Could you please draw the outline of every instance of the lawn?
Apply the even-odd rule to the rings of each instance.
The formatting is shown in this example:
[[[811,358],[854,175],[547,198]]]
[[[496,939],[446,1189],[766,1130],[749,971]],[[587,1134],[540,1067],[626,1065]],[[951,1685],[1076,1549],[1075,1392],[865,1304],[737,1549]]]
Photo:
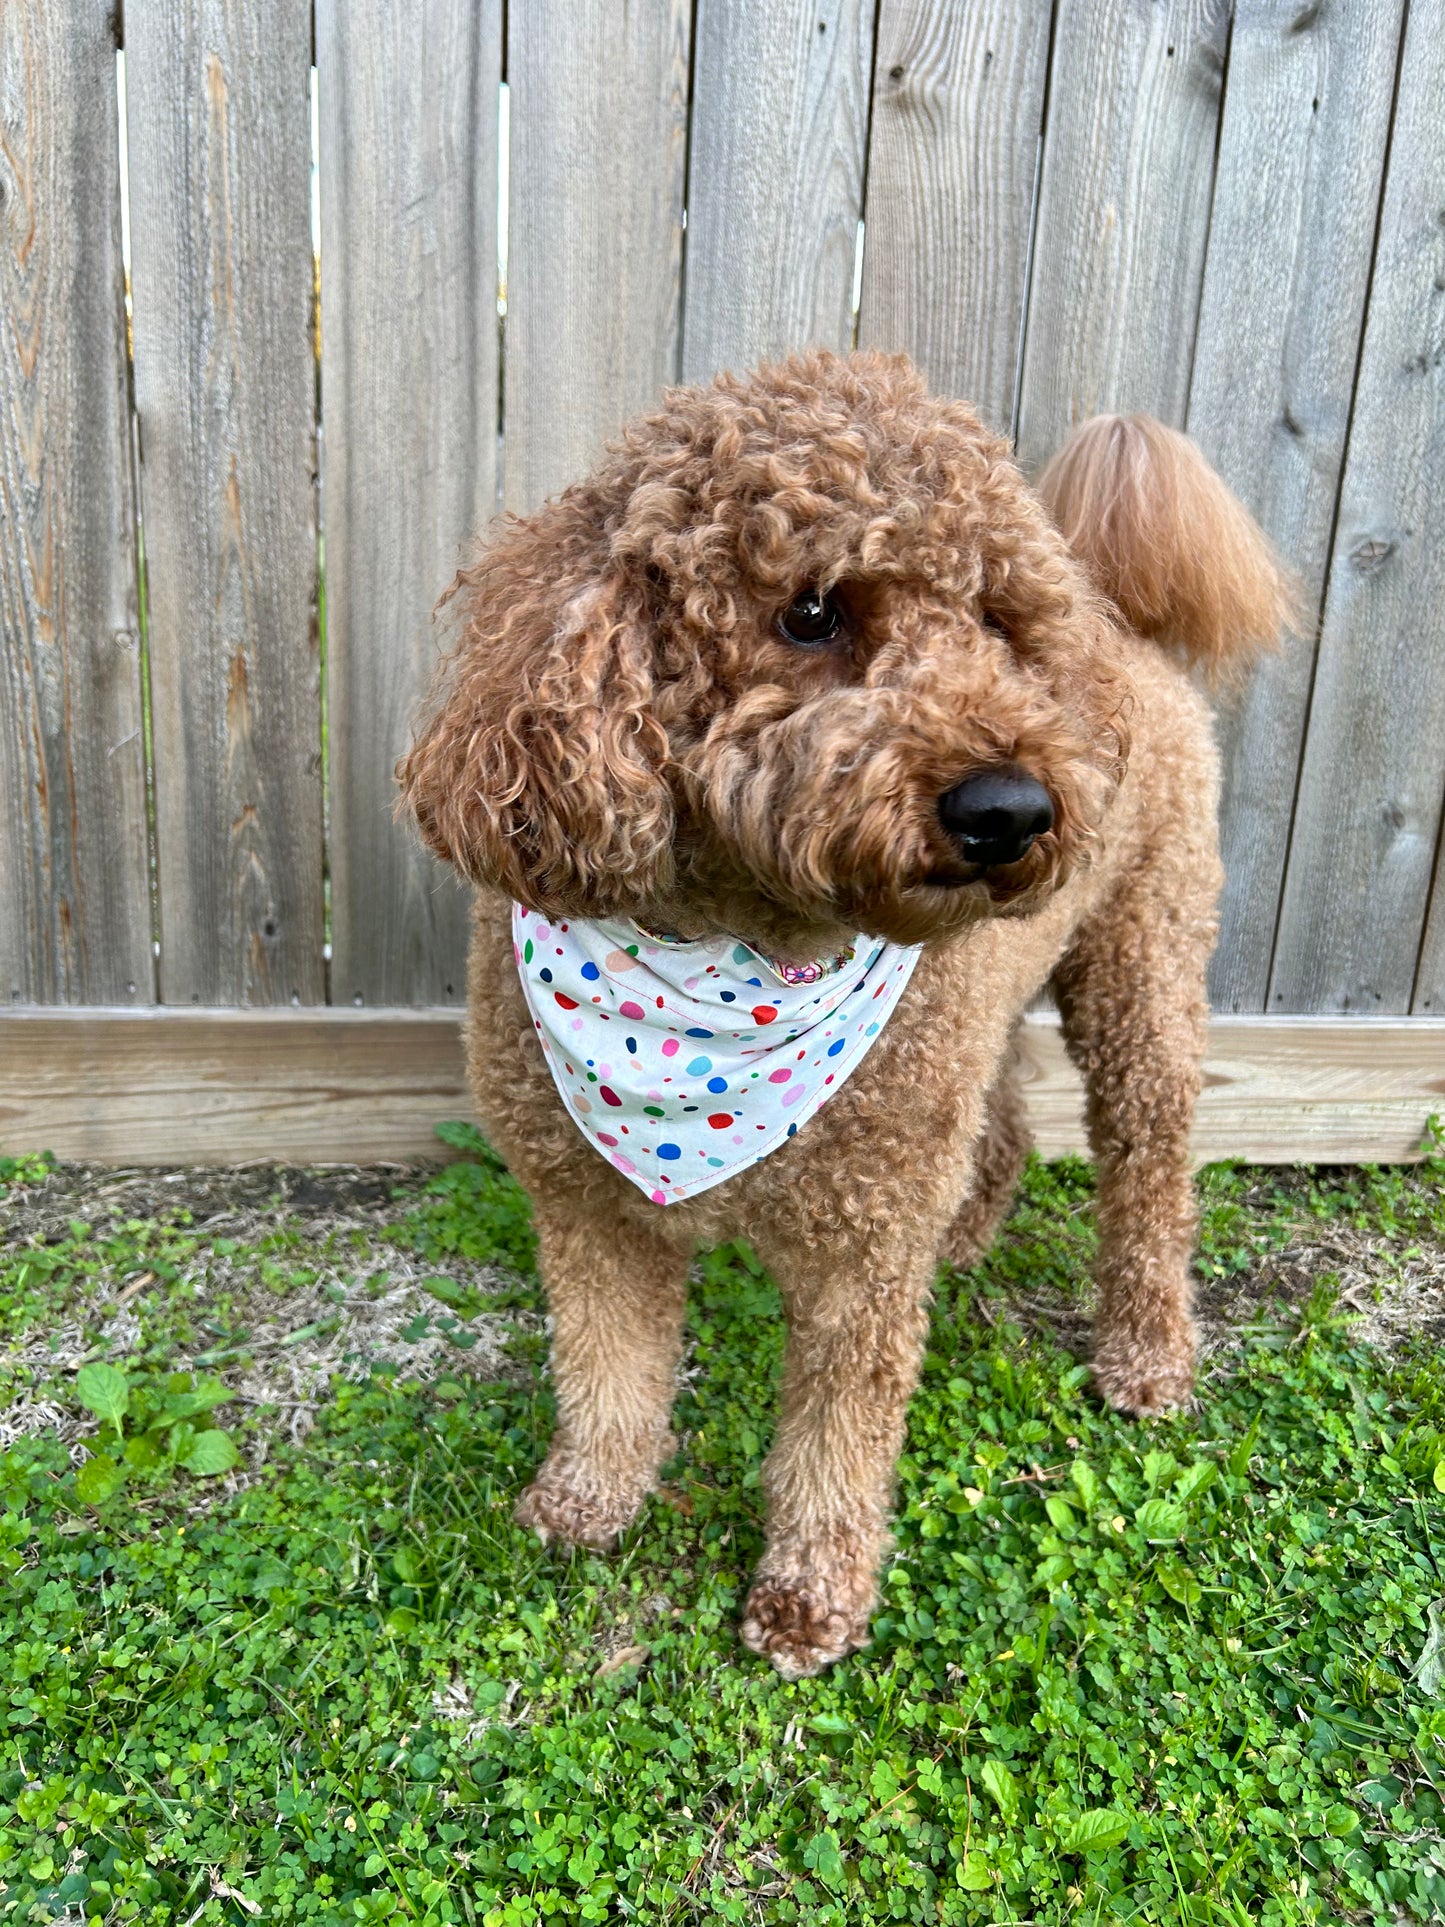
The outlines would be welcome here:
[[[675,1463],[616,1557],[543,1553],[509,1512],[550,1431],[544,1328],[524,1199],[472,1132],[452,1128],[460,1160],[439,1171],[99,1172],[27,1158],[0,1161],[0,1662],[9,1714],[0,1767],[0,1920],[78,1922],[810,1922],[1415,1922],[1445,1917],[1445,1156],[1402,1172],[1207,1171],[1199,1278],[1208,1343],[1198,1412],[1144,1427],[1103,1411],[1090,1396],[1084,1357],[1091,1176],[1083,1163],[1036,1164],[998,1247],[975,1273],[943,1276],[900,1479],[897,1540],[870,1649],[821,1678],[788,1685],[737,1644],[733,1630],[760,1540],[759,1479],[782,1340],[775,1290],[743,1247],[711,1253],[697,1267]]]

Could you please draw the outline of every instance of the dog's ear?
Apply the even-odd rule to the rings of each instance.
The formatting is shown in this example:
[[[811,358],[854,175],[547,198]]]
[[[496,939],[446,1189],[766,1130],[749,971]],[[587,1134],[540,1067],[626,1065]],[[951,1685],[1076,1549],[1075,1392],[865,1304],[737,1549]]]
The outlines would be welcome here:
[[[607,916],[631,910],[671,883],[673,816],[672,797],[662,775],[669,742],[652,709],[655,649],[645,589],[561,540],[549,546],[546,511],[516,526],[453,586],[466,625],[459,646],[440,676],[440,699],[397,771],[404,798],[430,848],[474,882],[491,885],[548,916]]]

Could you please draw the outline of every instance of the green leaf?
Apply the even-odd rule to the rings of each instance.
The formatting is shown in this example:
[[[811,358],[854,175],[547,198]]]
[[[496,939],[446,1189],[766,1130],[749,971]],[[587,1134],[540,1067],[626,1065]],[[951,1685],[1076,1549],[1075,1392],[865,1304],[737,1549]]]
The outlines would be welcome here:
[[[1083,1461],[1076,1461],[1071,1469],[1072,1480],[1086,1507],[1091,1510],[1098,1504],[1100,1496],[1100,1486],[1097,1476],[1089,1465]]]
[[[1172,1478],[1178,1467],[1178,1462],[1172,1453],[1156,1449],[1152,1449],[1144,1455],[1142,1468],[1150,1491],[1155,1490],[1163,1480]]]
[[[1187,1525],[1187,1515],[1183,1506],[1170,1501],[1155,1499],[1144,1502],[1136,1511],[1135,1523],[1151,1543],[1167,1543],[1183,1535]]]
[[[129,1388],[126,1374],[115,1367],[104,1363],[92,1363],[82,1367],[76,1376],[75,1391],[82,1404],[105,1424],[110,1424],[118,1431],[129,1404]]]
[[[1186,1567],[1175,1561],[1165,1561],[1158,1567],[1157,1576],[1161,1585],[1172,1599],[1189,1609],[1199,1604],[1202,1598],[1202,1587],[1193,1573]]]
[[[158,1417],[166,1423],[206,1411],[226,1401],[231,1395],[222,1382],[213,1378],[203,1378],[197,1384],[170,1391],[161,1400]]]
[[[1075,1817],[1062,1843],[1063,1851],[1070,1853],[1085,1853],[1101,1851],[1118,1844],[1126,1837],[1132,1824],[1129,1818],[1110,1808],[1087,1809]]]
[[[839,1714],[823,1713],[814,1717],[808,1724],[812,1731],[827,1736],[843,1736],[853,1733],[856,1722]]]
[[[844,1878],[844,1867],[837,1836],[829,1829],[812,1837],[803,1850],[802,1857],[804,1865],[811,1869],[820,1881],[832,1890],[842,1885]]]
[[[420,1581],[422,1574],[421,1564],[417,1556],[410,1548],[401,1547],[393,1554],[391,1563],[396,1576],[404,1585],[415,1585]]]
[[[230,1436],[222,1430],[214,1429],[199,1433],[193,1440],[186,1454],[180,1461],[181,1465],[195,1476],[216,1476],[231,1469],[240,1462],[240,1455]]]
[[[501,1172],[507,1167],[487,1142],[475,1125],[468,1122],[448,1121],[434,1125],[435,1136],[450,1148],[472,1158],[489,1169]]]
[[[419,1623],[419,1618],[415,1611],[407,1607],[400,1606],[392,1609],[388,1614],[384,1623],[389,1632],[400,1637],[404,1637],[414,1632]]]
[[[1434,1467],[1432,1482],[1438,1491],[1445,1492],[1445,1459],[1441,1459]]]
[[[1325,1822],[1328,1833],[1336,1838],[1344,1838],[1356,1831],[1360,1823],[1358,1814],[1351,1808],[1343,1803],[1334,1803],[1325,1813]]]
[[[484,1308],[487,1301],[484,1295],[473,1288],[462,1285],[445,1276],[436,1276],[421,1280],[421,1288],[430,1295],[457,1311],[461,1318],[471,1318]]]
[[[1257,1414],[1247,1431],[1236,1443],[1229,1454],[1227,1462],[1230,1473],[1236,1477],[1243,1477],[1247,1472],[1250,1460],[1260,1432],[1260,1416]]]
[[[1012,1826],[1018,1815],[1020,1800],[1017,1780],[1008,1766],[1000,1760],[989,1758],[983,1764],[980,1775],[985,1788],[995,1803],[1006,1826]]]
[[[98,1455],[86,1461],[78,1470],[76,1476],[76,1493],[84,1503],[95,1506],[102,1504],[118,1490],[124,1479],[124,1468],[114,1460],[104,1455]]]
[[[1045,1499],[1045,1510],[1050,1521],[1059,1531],[1067,1531],[1076,1524],[1076,1515],[1073,1508],[1065,1498],[1060,1495],[1051,1495]]]
[[[1175,1483],[1175,1493],[1179,1503],[1186,1503],[1208,1487],[1217,1474],[1217,1467],[1212,1461],[1199,1461],[1183,1469]]]
[[[966,1892],[984,1892],[993,1885],[992,1869],[986,1855],[974,1849],[968,1852],[958,1870],[958,1883]]]

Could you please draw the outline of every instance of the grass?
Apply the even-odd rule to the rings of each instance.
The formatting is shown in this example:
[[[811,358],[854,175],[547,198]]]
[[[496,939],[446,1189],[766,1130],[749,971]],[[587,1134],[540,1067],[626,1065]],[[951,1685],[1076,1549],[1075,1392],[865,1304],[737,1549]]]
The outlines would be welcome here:
[[[18,1921],[790,1922],[1407,1922],[1445,1919],[1445,1158],[1403,1172],[1206,1172],[1200,1294],[1210,1340],[1199,1412],[1144,1427],[1100,1410],[1081,1361],[1091,1179],[1084,1164],[1035,1165],[1000,1245],[974,1274],[943,1278],[901,1471],[897,1539],[870,1650],[819,1679],[787,1686],[737,1644],[733,1631],[760,1541],[759,1479],[782,1340],[775,1290],[744,1247],[709,1254],[697,1268],[676,1462],[616,1557],[545,1554],[510,1522],[510,1503],[543,1449],[552,1418],[525,1200],[474,1135],[455,1128],[465,1159],[438,1173],[113,1174],[0,1160],[0,1679],[10,1711],[0,1758],[0,1919]]]

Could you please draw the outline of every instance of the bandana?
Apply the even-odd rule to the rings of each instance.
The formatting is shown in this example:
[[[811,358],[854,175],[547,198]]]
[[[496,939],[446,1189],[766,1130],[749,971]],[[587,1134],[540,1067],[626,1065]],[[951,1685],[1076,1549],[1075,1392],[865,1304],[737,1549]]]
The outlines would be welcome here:
[[[522,987],[558,1092],[586,1139],[656,1204],[666,1205],[697,1195],[762,1159],[802,1128],[860,1063],[902,997],[921,950],[862,936],[837,957],[800,964],[770,962],[750,946],[726,936],[692,942],[659,936],[624,922],[569,921],[553,924],[515,904],[512,933]]]

